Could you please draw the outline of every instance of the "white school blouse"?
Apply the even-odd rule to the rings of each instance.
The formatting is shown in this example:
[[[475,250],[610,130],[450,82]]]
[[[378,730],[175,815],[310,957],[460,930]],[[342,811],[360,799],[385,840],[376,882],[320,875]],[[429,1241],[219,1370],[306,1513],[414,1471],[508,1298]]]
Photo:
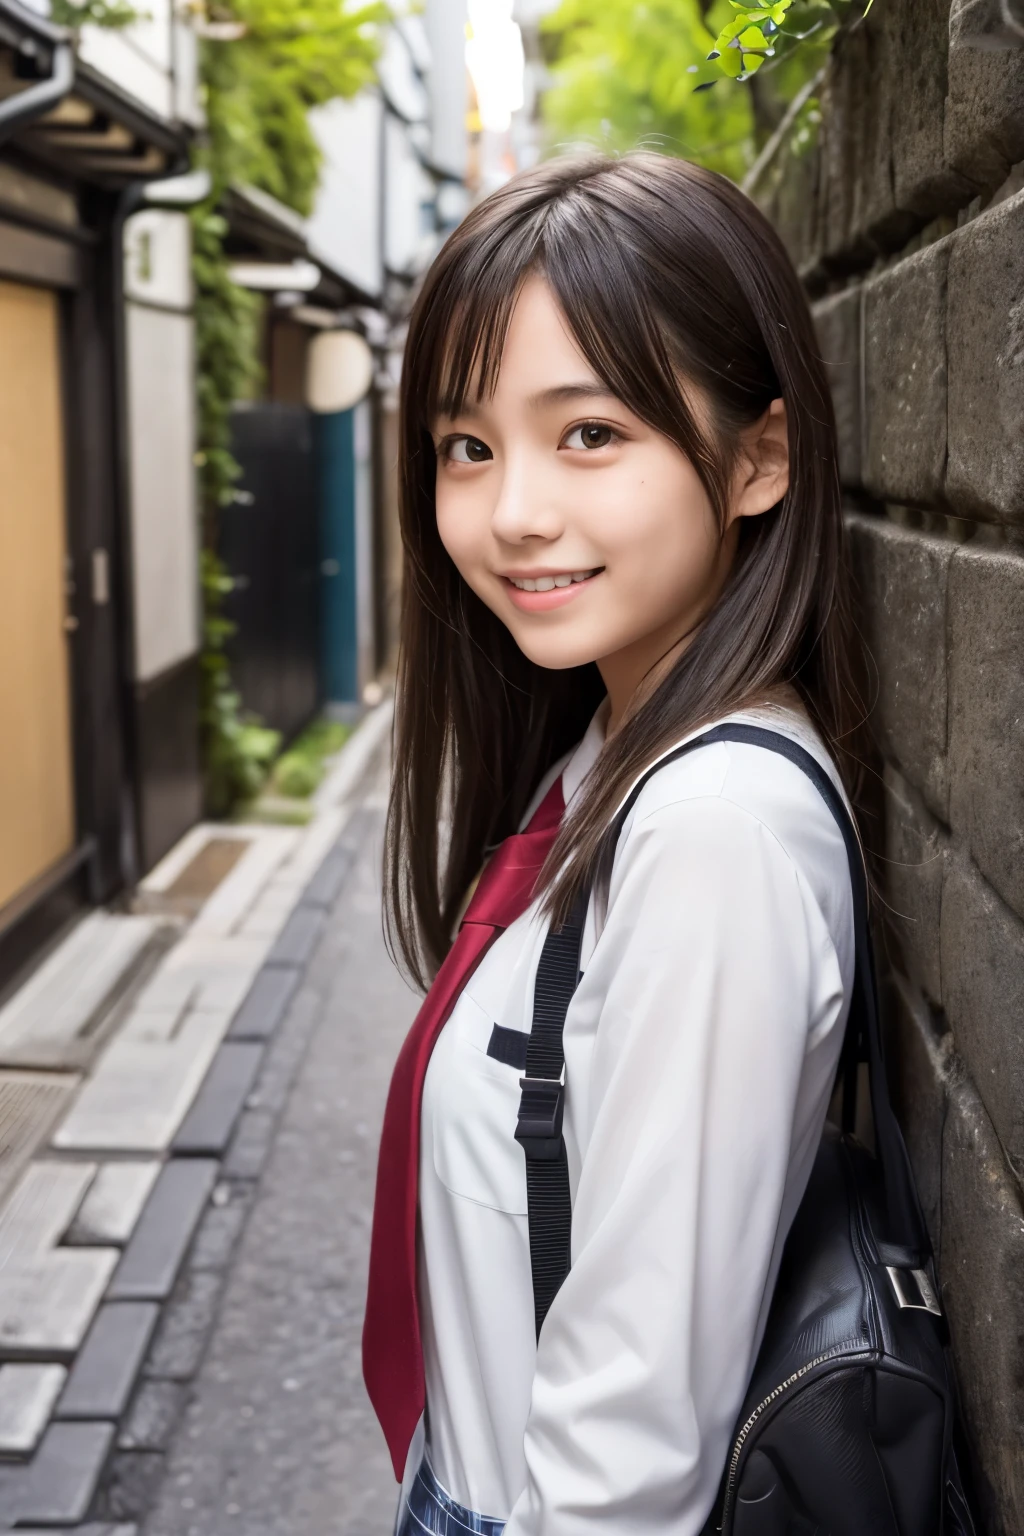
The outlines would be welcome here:
[[[564,1127],[573,1204],[571,1270],[535,1340],[524,1159],[515,1137],[520,1071],[486,1055],[493,1025],[530,1032],[534,975],[547,927],[533,906],[497,939],[473,975],[435,1045],[425,1080],[421,1120],[419,1278],[426,1384],[425,1447],[436,1476],[458,1503],[508,1523],[505,1536],[696,1536],[712,1507],[759,1344],[785,1237],[809,1176],[835,1075],[854,972],[852,902],[844,840],[818,792],[795,764],[757,747],[728,743],[701,748],[660,770],[643,788],[619,838],[604,921],[587,914],[580,981],[565,1023],[566,1097]],[[733,717],[782,731],[802,744],[837,778],[826,751],[804,715],[773,707]],[[603,708],[561,772],[566,803],[577,793],[604,740]],[[409,1458],[418,1464],[422,1433]]]

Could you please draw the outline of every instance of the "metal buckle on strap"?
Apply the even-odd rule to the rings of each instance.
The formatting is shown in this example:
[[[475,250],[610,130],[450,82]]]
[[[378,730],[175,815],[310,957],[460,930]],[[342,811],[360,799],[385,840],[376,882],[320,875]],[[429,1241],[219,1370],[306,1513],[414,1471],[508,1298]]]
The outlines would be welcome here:
[[[515,1137],[523,1147],[527,1157],[539,1161],[555,1161],[561,1154],[564,1105],[564,1082],[560,1079],[535,1078],[524,1076],[519,1079],[522,1091]]]
[[[890,1266],[885,1266],[900,1308],[905,1309],[923,1310],[941,1318],[943,1314],[938,1297],[927,1272],[921,1268],[911,1270]]]

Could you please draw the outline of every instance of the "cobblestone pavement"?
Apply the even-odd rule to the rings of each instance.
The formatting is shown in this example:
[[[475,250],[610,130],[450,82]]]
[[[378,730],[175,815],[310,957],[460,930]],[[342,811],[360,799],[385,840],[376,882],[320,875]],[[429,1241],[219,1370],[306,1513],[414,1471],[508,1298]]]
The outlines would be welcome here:
[[[127,1480],[153,1477],[155,1502],[143,1527],[146,1536],[356,1536],[388,1536],[396,1492],[385,1447],[361,1384],[359,1349],[377,1136],[391,1064],[417,1004],[386,956],[381,934],[379,872],[383,809],[380,783],[357,815],[361,846],[275,1045],[277,1083],[261,1084],[259,1108],[273,1114],[275,1094],[285,1100],[269,1157],[254,1193],[204,1359],[191,1382],[158,1382],[138,1439],[115,1460],[107,1518],[124,1518],[133,1499]],[[142,1448],[159,1442],[157,1419],[176,1393],[188,1400],[166,1452]]]

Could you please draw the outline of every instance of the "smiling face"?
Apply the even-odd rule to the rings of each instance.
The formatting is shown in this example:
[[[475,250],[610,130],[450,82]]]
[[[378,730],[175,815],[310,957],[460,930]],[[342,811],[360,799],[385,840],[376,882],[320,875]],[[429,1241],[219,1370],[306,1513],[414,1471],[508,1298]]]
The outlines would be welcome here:
[[[722,590],[735,554],[739,516],[767,510],[785,490],[785,476],[765,476],[763,454],[742,462],[724,534],[719,529],[707,492],[689,460],[674,443],[642,421],[604,386],[578,348],[544,278],[529,276],[515,305],[493,394],[452,417],[438,417],[431,425],[437,454],[436,513],[439,538],[467,584],[504,623],[525,655],[542,667],[560,669],[597,661],[610,695],[613,726],[649,669],[693,633]],[[785,423],[779,402],[760,425],[757,442],[777,445],[780,416],[784,447]],[[779,454],[770,450],[766,458],[779,470]]]

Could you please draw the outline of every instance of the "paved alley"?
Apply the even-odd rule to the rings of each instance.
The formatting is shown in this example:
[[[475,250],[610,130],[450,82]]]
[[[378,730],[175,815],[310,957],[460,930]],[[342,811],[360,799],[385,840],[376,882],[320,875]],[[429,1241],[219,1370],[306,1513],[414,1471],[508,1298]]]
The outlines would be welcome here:
[[[158,1499],[144,1527],[147,1536],[211,1536],[236,1530],[254,1536],[387,1536],[396,1492],[385,1447],[362,1386],[359,1350],[377,1135],[391,1064],[417,1003],[388,960],[381,935],[379,875],[384,786],[379,779],[349,825],[359,849],[309,969],[275,1041],[261,1108],[274,1110],[273,1095],[285,1100],[273,1148],[253,1198],[204,1361],[185,1391],[190,1399],[169,1447]],[[224,1169],[230,1189],[231,1158]]]

